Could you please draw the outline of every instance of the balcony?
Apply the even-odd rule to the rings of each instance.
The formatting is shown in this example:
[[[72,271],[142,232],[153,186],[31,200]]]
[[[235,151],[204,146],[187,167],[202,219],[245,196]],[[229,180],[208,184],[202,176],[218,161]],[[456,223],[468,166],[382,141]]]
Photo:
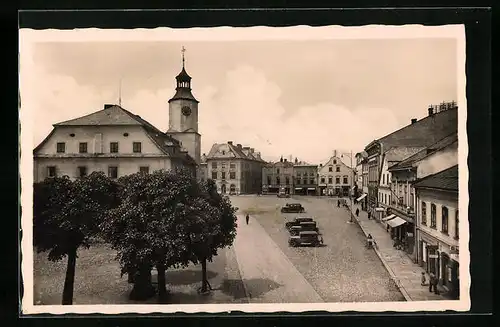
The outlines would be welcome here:
[[[400,216],[411,218],[414,222],[415,218],[415,212],[413,206],[409,206],[404,204],[400,202],[396,203],[396,201],[392,201],[392,203],[390,207],[392,212],[397,215],[402,215]]]

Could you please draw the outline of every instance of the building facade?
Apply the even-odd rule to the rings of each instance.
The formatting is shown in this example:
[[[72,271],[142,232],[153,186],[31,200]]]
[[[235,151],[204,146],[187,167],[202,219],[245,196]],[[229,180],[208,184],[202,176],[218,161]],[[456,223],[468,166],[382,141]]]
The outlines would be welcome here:
[[[231,140],[226,143],[213,145],[209,153],[206,157],[207,169],[207,178],[214,180],[217,186],[218,191],[222,194],[233,194],[235,195],[256,193],[260,192],[262,173],[262,168],[266,162],[262,160],[259,152],[255,152],[254,148],[244,147],[240,144],[234,145]]]
[[[416,192],[413,186],[413,183],[428,176],[439,172],[445,170],[458,164],[458,138],[457,134],[453,133],[434,144],[422,150],[388,169],[392,179],[391,192],[393,196],[389,205],[390,216],[394,217],[403,218],[399,225],[391,227],[392,236],[407,245],[405,248],[407,252],[416,258],[418,249],[415,245],[418,228],[415,221],[417,203],[416,200]]]
[[[460,236],[459,225],[458,176],[458,164],[441,172],[426,177],[415,183],[417,210],[417,232],[418,262],[428,272],[433,272],[439,279],[440,283],[455,297],[459,299],[459,240]]]
[[[199,180],[203,181],[207,181],[205,180],[209,179],[208,170],[207,158],[205,152],[201,157],[199,166],[198,170],[199,174]]]
[[[301,162],[296,159],[294,163],[294,177],[293,181],[294,185],[294,194],[299,195],[317,195],[317,178],[318,166]]]
[[[189,167],[194,170],[196,166],[195,161],[182,148],[179,141],[160,131],[146,121],[117,105],[105,105],[104,109],[86,116],[55,124],[51,133],[34,150],[34,181],[42,181],[48,177],[62,176],[66,175],[73,179],[85,176],[95,171],[105,172],[111,179],[139,172],[151,172],[157,170],[166,170],[184,167]]]
[[[379,207],[379,189],[382,176],[382,170],[384,162],[383,155],[388,151],[394,148],[425,148],[452,133],[457,132],[458,126],[458,109],[454,102],[449,104],[443,104],[438,107],[430,106],[426,117],[420,120],[412,119],[410,124],[398,130],[372,142],[366,146],[364,150],[368,153],[368,201],[369,209],[377,216],[376,212],[383,212],[383,208]]]
[[[337,196],[349,196],[354,184],[354,169],[349,168],[337,155],[333,155],[325,164],[320,164],[318,168],[318,187],[320,195]]]
[[[262,169],[262,194],[277,194],[281,191],[287,194],[294,194],[294,167],[293,163],[284,158],[280,158],[277,162],[265,164]]]

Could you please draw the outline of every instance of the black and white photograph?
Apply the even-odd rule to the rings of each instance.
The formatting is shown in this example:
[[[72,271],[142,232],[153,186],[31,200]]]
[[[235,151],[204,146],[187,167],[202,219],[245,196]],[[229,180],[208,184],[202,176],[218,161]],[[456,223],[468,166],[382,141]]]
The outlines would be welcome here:
[[[466,125],[465,33],[463,26],[370,26],[354,27],[326,26],[112,30],[97,29],[51,30],[20,29],[19,107],[21,127],[22,238],[23,313],[227,312],[382,311],[467,311],[470,307],[467,138]]]

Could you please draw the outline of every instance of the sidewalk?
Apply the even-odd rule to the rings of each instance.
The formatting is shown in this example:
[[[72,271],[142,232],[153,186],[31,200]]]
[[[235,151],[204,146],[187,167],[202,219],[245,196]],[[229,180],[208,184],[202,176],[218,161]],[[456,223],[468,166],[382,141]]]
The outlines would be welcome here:
[[[406,253],[393,247],[393,242],[383,225],[373,219],[369,220],[367,212],[361,210],[360,205],[354,205],[353,209],[360,208],[359,217],[354,216],[365,235],[371,234],[377,245],[375,251],[407,301],[450,300],[446,296],[446,290],[438,286],[441,295],[429,292],[429,287],[421,285],[421,274],[425,270],[413,262]],[[427,286],[430,277],[426,274]]]

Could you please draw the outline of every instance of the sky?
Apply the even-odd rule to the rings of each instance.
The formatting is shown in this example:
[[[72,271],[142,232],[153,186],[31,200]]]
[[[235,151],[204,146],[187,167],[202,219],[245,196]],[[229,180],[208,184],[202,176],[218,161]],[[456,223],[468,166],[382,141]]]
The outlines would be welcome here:
[[[230,141],[255,148],[267,160],[276,160],[283,156],[318,164],[327,160],[336,148],[339,152],[360,152],[368,143],[410,123],[412,118],[424,118],[428,105],[457,99],[457,45],[455,39],[448,38],[382,39],[212,41],[102,42],[52,42],[36,43],[30,56],[35,68],[29,73],[32,80],[30,92],[31,102],[36,104],[33,132],[35,146],[52,130],[52,124],[85,115],[102,109],[105,103],[118,103],[121,79],[121,106],[144,118],[163,131],[168,130],[168,101],[175,92],[175,77],[182,69],[181,48],[186,47],[186,69],[192,78],[192,92],[199,101],[199,131],[202,136],[202,153],[208,153],[213,143],[222,143]]]

